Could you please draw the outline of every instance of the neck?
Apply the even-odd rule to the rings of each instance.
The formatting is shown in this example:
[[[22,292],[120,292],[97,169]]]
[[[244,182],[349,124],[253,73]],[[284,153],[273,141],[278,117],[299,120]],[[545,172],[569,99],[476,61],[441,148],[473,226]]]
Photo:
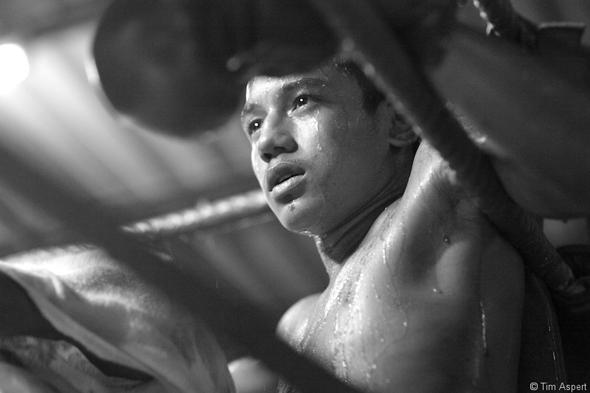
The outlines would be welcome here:
[[[405,188],[405,184],[397,179],[392,179],[371,199],[365,204],[355,211],[333,229],[324,234],[315,237],[316,245],[329,275],[332,276],[346,261],[358,247],[377,218],[384,210],[388,206],[401,197]]]

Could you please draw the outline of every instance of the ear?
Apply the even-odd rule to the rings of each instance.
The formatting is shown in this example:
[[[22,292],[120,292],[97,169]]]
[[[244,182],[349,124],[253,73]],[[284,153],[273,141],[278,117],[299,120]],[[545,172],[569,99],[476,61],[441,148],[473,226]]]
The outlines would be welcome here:
[[[404,118],[400,114],[396,112],[392,105],[388,100],[384,100],[379,105],[377,109],[377,115],[381,131],[387,133],[388,142],[391,146],[399,148],[413,144],[419,137],[414,133],[412,125]]]

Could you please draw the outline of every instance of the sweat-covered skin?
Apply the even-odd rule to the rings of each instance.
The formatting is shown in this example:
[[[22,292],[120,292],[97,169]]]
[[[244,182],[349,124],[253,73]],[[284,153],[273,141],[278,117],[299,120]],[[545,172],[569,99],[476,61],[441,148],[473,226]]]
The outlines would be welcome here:
[[[492,229],[482,216],[469,202],[459,198],[445,175],[446,167],[424,144],[419,152],[409,185],[403,197],[386,208],[374,222],[368,233],[344,264],[331,267],[329,286],[323,293],[304,299],[290,309],[279,326],[279,333],[297,349],[320,361],[343,379],[370,391],[457,392],[469,391],[508,392],[515,391],[517,377],[523,278],[522,265],[517,255]]]
[[[243,114],[243,126],[252,145],[252,165],[272,209],[286,229],[313,235],[329,276],[329,286],[321,293],[301,300],[286,313],[279,326],[279,334],[299,351],[315,359],[342,379],[370,392],[465,392],[469,391],[510,392],[516,390],[523,291],[523,268],[519,256],[495,231],[455,183],[453,174],[442,159],[424,142],[419,148],[412,167],[414,137],[408,129],[393,126],[395,118],[390,106],[384,100],[372,111],[364,107],[361,89],[355,78],[332,66],[308,74],[280,78],[258,77],[249,82]],[[281,384],[280,391],[290,391],[289,386]]]

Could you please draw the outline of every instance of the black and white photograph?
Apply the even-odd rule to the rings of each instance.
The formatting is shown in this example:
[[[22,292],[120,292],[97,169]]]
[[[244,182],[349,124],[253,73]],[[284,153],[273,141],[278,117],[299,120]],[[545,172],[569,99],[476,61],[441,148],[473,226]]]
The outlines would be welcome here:
[[[590,35],[590,0],[0,0],[0,393],[489,393],[586,392],[590,383]]]

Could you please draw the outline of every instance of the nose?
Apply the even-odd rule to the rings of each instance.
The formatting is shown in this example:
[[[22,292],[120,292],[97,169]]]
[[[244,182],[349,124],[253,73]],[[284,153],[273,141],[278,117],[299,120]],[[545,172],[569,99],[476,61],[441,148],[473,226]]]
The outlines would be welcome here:
[[[274,158],[282,154],[293,152],[297,150],[297,143],[295,139],[290,125],[287,121],[273,120],[272,118],[268,117],[262,126],[261,133],[256,146],[260,158],[265,162],[269,162]]]

